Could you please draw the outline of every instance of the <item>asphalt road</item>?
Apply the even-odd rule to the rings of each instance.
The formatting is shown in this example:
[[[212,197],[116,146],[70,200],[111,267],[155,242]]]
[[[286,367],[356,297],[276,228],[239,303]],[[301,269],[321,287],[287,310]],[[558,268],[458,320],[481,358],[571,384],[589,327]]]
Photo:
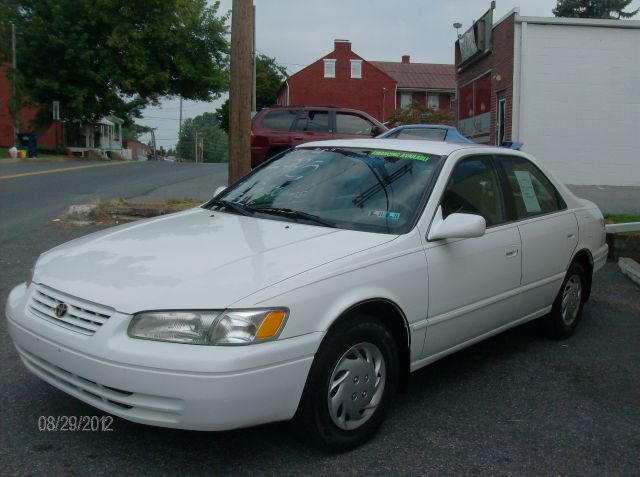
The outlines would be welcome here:
[[[619,274],[611,263],[595,278],[593,294],[575,337],[560,343],[540,337],[534,324],[519,327],[447,358],[413,374],[408,392],[399,396],[383,428],[371,442],[346,454],[328,455],[309,449],[294,439],[286,422],[224,433],[185,432],[138,425],[116,418],[110,432],[38,432],[39,416],[104,416],[99,412],[33,377],[19,360],[7,334],[5,321],[0,319],[0,397],[0,475],[207,475],[638,475],[640,455],[640,290]],[[0,179],[0,295],[3,305],[10,288],[26,278],[28,269],[40,252],[90,231],[86,229],[61,229],[49,222],[72,203],[86,202],[90,198],[147,197],[179,190],[211,190],[225,181],[222,166],[145,163]],[[0,167],[0,177],[9,174]]]

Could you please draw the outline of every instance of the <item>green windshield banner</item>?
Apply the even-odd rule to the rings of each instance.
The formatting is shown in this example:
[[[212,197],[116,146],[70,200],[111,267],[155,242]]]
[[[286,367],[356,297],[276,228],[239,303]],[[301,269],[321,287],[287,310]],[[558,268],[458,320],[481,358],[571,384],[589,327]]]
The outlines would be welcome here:
[[[374,150],[369,153],[370,156],[387,157],[402,159],[417,160],[417,161],[426,162],[430,159],[428,156],[423,154],[410,152],[398,151],[392,151]]]

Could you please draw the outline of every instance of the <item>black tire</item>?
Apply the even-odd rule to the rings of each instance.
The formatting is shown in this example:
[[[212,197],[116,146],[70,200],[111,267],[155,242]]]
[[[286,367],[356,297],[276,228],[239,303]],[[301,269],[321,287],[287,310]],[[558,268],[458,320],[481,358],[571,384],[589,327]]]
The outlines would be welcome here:
[[[398,382],[398,351],[394,338],[381,321],[365,315],[353,315],[332,329],[324,339],[314,359],[297,412],[293,419],[294,430],[298,436],[309,443],[326,451],[335,452],[344,451],[357,446],[371,438],[382,422],[395,394]],[[330,401],[341,402],[347,406],[368,406],[375,399],[378,403],[373,409],[354,412],[355,419],[349,419],[349,412],[343,407],[333,407],[339,411],[330,411]],[[368,366],[369,360],[362,359],[369,350],[379,359],[373,359],[383,372],[382,378],[379,371],[375,371],[378,388],[367,372],[360,372]],[[329,396],[331,383],[334,391],[339,388],[340,396],[349,396],[343,400],[338,395]],[[353,371],[341,371],[338,366],[350,366],[354,362],[356,367]],[[348,430],[340,426],[356,426]]]
[[[587,294],[587,282],[584,269],[581,264],[577,262],[573,262],[567,272],[564,280],[556,298],[553,304],[552,311],[542,319],[543,330],[546,335],[554,339],[565,339],[570,337],[575,331],[581,318],[584,304]],[[569,307],[563,308],[563,299],[568,295]],[[575,287],[579,287],[577,293]]]

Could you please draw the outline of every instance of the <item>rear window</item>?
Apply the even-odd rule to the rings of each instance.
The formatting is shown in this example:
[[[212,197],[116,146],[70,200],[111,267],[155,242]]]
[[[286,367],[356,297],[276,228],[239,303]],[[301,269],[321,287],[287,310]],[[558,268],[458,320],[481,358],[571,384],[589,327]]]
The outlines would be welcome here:
[[[336,131],[338,134],[355,135],[371,136],[374,126],[375,125],[363,118],[354,114],[337,113],[336,118]]]
[[[292,110],[278,110],[268,112],[263,118],[261,122],[261,126],[267,129],[281,131],[289,131],[299,112]]]
[[[555,188],[549,180],[534,164],[523,158],[515,157],[499,156],[499,161],[506,174],[510,191],[514,200],[518,219],[524,219],[535,216],[554,212],[565,209],[566,205]]]
[[[409,128],[400,131],[396,136],[399,139],[420,139],[440,141],[444,141],[446,134],[446,130],[440,129],[431,129],[413,128]]]

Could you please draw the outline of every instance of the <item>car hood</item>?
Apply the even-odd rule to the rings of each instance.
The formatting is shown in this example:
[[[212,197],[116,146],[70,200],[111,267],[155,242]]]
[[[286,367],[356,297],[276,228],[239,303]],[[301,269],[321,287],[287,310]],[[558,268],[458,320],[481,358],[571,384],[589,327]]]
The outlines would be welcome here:
[[[276,220],[260,219],[201,209],[193,209],[188,211],[117,227],[83,237],[62,245],[42,255],[35,268],[34,281],[76,297],[113,308],[124,313],[133,313],[145,310],[225,308],[244,297],[288,278],[338,259],[393,240],[397,236],[343,230]]]

